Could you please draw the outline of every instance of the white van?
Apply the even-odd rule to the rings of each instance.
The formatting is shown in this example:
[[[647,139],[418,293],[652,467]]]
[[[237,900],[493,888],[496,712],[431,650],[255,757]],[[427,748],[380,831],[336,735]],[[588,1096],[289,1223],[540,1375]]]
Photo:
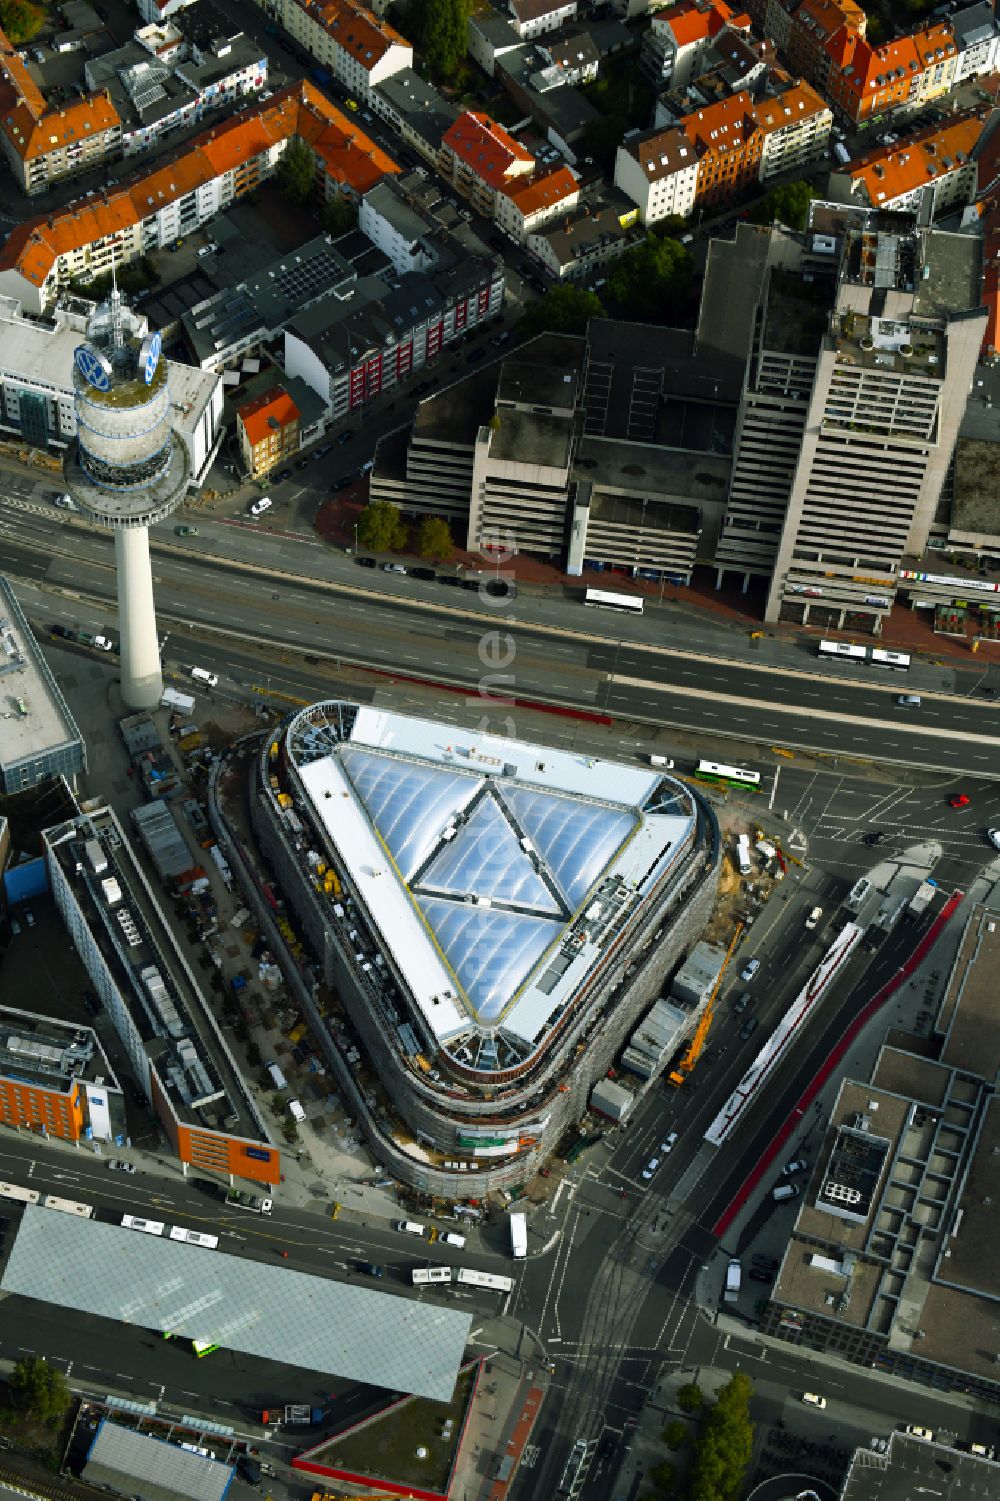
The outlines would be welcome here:
[[[190,670],[190,675],[193,680],[203,683],[210,687],[216,687],[218,684],[218,675],[200,667],[192,667]]]
[[[797,1185],[789,1184],[782,1184],[772,1190],[772,1199],[776,1202],[786,1201],[798,1197],[800,1193],[800,1189]]]
[[[290,1099],[287,1103],[287,1109],[289,1113],[297,1123],[303,1123],[307,1119],[306,1114],[300,1102],[296,1099]]]
[[[280,1068],[277,1063],[272,1061],[265,1065],[267,1071],[276,1089],[283,1090],[287,1088],[287,1082]]]
[[[913,694],[897,695],[897,704],[904,707],[921,707],[921,700],[920,696]]]
[[[249,509],[250,516],[257,517],[263,514],[271,508],[274,503],[270,497],[264,496],[259,500],[252,503]]]
[[[466,1245],[466,1237],[457,1233],[448,1231],[440,1237],[442,1243],[460,1249],[464,1249]]]
[[[397,1231],[411,1234],[423,1237],[425,1231],[425,1227],[419,1223],[407,1221],[400,1221],[395,1224]]]

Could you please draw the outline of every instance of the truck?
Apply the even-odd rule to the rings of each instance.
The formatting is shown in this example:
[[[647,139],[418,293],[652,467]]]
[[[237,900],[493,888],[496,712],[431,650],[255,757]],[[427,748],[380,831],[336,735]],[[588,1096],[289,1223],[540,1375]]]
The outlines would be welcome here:
[[[231,1188],[226,1195],[225,1203],[229,1207],[239,1208],[262,1215],[271,1215],[273,1202],[270,1198],[265,1198]]]
[[[835,160],[838,164],[843,165],[850,161],[850,153],[844,143],[840,142],[836,142],[832,147],[832,154]]]
[[[929,879],[921,883],[907,905],[906,912],[908,916],[915,918],[922,917],[932,902],[937,891],[937,883]]]
[[[750,847],[748,834],[738,835],[736,851],[737,866],[742,877],[750,874],[752,870],[750,858]]]
[[[738,1258],[732,1258],[728,1264],[724,1297],[726,1303],[733,1304],[737,1302],[741,1284],[741,1264]]]
[[[511,1213],[509,1217],[512,1253],[514,1259],[524,1259],[527,1254],[527,1226],[525,1213]]]
[[[190,695],[181,692],[168,686],[161,696],[160,702],[161,706],[175,711],[179,713],[188,714],[194,711],[195,705],[195,699]]]
[[[262,1422],[265,1426],[288,1425],[315,1425],[323,1422],[324,1408],[312,1407],[306,1404],[287,1404],[281,1407],[265,1409],[261,1413]]]

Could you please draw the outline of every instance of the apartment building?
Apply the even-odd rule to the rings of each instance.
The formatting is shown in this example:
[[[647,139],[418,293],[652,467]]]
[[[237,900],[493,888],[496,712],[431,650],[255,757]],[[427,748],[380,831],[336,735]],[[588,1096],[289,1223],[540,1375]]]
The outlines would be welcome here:
[[[375,87],[369,101],[372,110],[392,128],[402,140],[438,171],[443,164],[442,143],[445,134],[458,118],[459,111],[430,84],[411,69],[403,69]]]
[[[526,239],[526,246],[556,281],[583,282],[598,273],[602,274],[629,249],[641,242],[643,231],[637,227],[637,210],[624,195],[611,188],[598,200],[591,199],[551,222],[530,231]]]
[[[300,445],[300,412],[290,395],[276,386],[238,408],[236,416],[237,439],[244,472],[252,479],[262,478],[297,453]]]
[[[517,180],[497,194],[495,215],[497,224],[523,244],[529,235],[560,216],[564,217],[580,203],[580,186],[568,167],[562,166],[541,176]]]
[[[900,143],[879,147],[847,163],[830,177],[830,196],[887,211],[917,210],[923,204],[934,217],[957,204],[974,202],[978,185],[978,164],[974,154],[989,120],[989,109],[983,109],[930,126]]]
[[[569,22],[576,19],[578,7],[577,0],[507,0],[512,26],[522,41],[530,40],[547,33],[557,31]]]
[[[813,233],[831,240],[830,253],[838,258],[837,287],[828,329],[820,343],[798,459],[764,618],[875,632],[892,604],[902,557],[923,552],[955,444],[988,318],[981,301],[981,247],[969,236],[919,228],[873,212],[817,203],[810,218]]]
[[[0,148],[17,185],[28,197],[44,193],[51,184],[82,173],[121,155],[122,125],[117,111],[106,91],[51,107],[4,34],[0,31]]]
[[[501,126],[487,115],[465,112],[442,138],[443,172],[454,184],[457,191],[470,202],[474,210],[492,219],[496,214],[498,194],[520,178],[529,176],[535,171],[536,159]]]
[[[832,111],[816,90],[803,81],[798,81],[770,98],[760,100],[756,106],[756,118],[763,137],[759,168],[760,180],[765,183],[777,175],[799,171],[827,153],[833,122]]]
[[[767,34],[777,39],[787,29],[787,41],[778,43],[785,52],[790,70],[805,77],[829,99],[828,81],[833,72],[851,65],[849,54],[854,43],[864,39],[867,27],[867,16],[853,0],[804,0],[796,7],[786,4],[787,22],[778,21],[777,11],[781,9],[780,0],[767,0]],[[775,19],[779,22],[777,32],[769,28]]]
[[[659,87],[684,88],[702,69],[702,65],[716,38],[727,28],[734,32],[749,32],[750,18],[744,13],[736,12],[723,0],[678,0],[677,4],[654,14],[642,41],[641,59],[644,70]]]
[[[191,140],[178,158],[106,193],[76,200],[63,209],[16,225],[0,250],[0,295],[12,296],[28,312],[40,314],[50,307],[73,278],[96,278],[150,250],[162,248],[187,235],[260,186],[272,174],[289,141],[297,136],[311,145],[317,162],[317,177],[323,193],[362,194],[398,167],[364,132],[309,83],[302,80]]]
[[[750,94],[740,92],[685,117],[680,125],[693,146],[697,157],[696,204],[710,206],[731,199],[759,179],[765,136],[759,124]]]
[[[402,70],[413,67],[413,47],[399,32],[369,9],[353,0],[257,0],[264,12],[280,22],[297,43],[323,66],[328,68],[340,84],[351,93],[367,101],[374,87]]]
[[[986,75],[1000,70],[1000,26],[992,6],[984,2],[972,5],[956,12],[952,18],[952,27],[958,51],[953,79],[955,86],[969,78]]]
[[[695,207],[700,163],[694,144],[682,128],[676,126],[634,134],[617,148],[614,177],[614,184],[637,205],[641,222],[647,226],[672,215],[689,216]]]

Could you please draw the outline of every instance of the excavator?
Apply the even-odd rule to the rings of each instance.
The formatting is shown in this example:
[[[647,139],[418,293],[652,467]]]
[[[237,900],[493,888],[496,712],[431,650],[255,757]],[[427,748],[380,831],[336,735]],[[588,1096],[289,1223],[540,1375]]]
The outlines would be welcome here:
[[[729,963],[743,929],[744,923],[737,924],[719,973],[701,1017],[686,1049],[676,1066],[667,1077],[667,1082],[674,1087],[679,1087],[694,1068],[704,1048],[714,1015],[715,1004]]]

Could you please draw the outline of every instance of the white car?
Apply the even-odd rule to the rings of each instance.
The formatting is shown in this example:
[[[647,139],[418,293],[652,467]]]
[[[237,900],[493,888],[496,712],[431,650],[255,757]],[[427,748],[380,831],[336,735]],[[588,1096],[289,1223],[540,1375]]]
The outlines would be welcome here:
[[[675,1131],[670,1133],[666,1139],[660,1145],[660,1151],[665,1155],[671,1152],[678,1139],[678,1132]]]
[[[907,1435],[915,1437],[928,1442],[933,1442],[934,1438],[934,1434],[932,1430],[916,1425],[905,1425],[903,1430]]]
[[[660,1164],[659,1158],[654,1157],[648,1162],[641,1175],[644,1180],[649,1181],[653,1178]]]
[[[992,828],[987,831],[987,836],[988,838],[995,848],[1000,849],[1000,828]]]
[[[810,1392],[804,1392],[802,1395],[802,1402],[820,1409],[825,1409],[827,1405],[826,1399],[818,1394]]]
[[[745,983],[751,981],[759,970],[761,961],[757,958],[750,959],[741,972],[740,978]]]

